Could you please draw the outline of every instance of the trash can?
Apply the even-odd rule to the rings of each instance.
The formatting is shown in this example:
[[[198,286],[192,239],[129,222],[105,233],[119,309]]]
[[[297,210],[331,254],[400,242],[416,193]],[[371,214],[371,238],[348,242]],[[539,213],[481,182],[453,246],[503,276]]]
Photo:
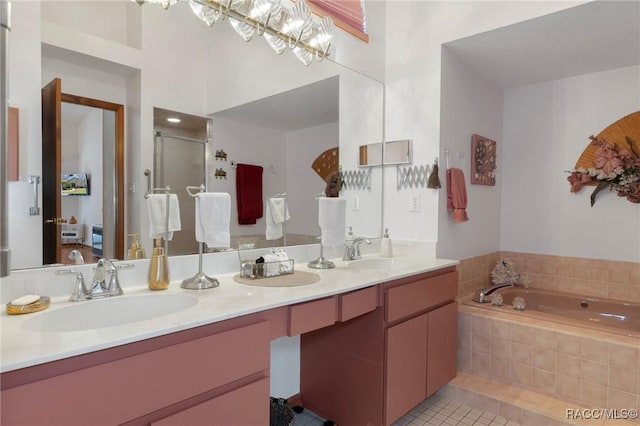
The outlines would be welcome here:
[[[270,426],[294,426],[294,413],[292,409],[287,405],[287,400],[282,398],[278,398],[270,397]]]

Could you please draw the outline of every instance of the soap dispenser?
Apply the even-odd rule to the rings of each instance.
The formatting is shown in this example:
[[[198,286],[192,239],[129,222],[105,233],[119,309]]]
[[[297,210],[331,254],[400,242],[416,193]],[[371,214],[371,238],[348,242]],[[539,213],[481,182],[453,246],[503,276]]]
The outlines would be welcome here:
[[[352,226],[349,226],[349,230],[346,236],[345,237],[345,242],[348,243],[354,240],[355,238],[352,230]]]
[[[380,252],[380,256],[383,257],[391,257],[393,256],[393,252],[391,240],[390,240],[388,232],[388,228],[385,228],[385,232],[382,239],[381,238]]]
[[[169,286],[169,279],[168,260],[162,244],[162,238],[156,238],[150,263],[148,277],[148,288],[151,290],[166,290]]]
[[[128,252],[127,259],[130,260],[142,259],[146,258],[146,254],[144,250],[139,243],[138,235],[136,232],[132,234],[128,234],[129,237],[133,237],[133,241],[131,246]]]

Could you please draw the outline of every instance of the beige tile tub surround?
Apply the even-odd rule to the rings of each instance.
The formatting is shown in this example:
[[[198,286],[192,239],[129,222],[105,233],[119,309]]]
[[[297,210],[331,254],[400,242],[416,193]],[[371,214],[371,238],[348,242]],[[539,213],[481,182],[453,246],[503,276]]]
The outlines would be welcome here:
[[[460,260],[458,267],[459,276],[458,295],[461,298],[472,294],[477,290],[491,285],[490,273],[494,266],[500,259],[500,251],[492,253],[465,259]]]
[[[613,336],[572,327],[560,327],[553,329],[553,324],[529,318],[529,324],[522,324],[509,320],[512,315],[482,310],[460,304],[458,342],[458,370],[472,377],[489,379],[493,382],[511,385],[553,399],[558,399],[566,406],[571,403],[593,408],[640,409],[640,343],[637,339],[619,336]]]
[[[490,272],[498,261],[502,258],[509,258],[515,262],[517,271],[531,279],[531,286],[544,289],[583,294],[599,297],[605,297],[629,301],[640,302],[640,263],[548,255],[502,251],[460,260],[458,268],[459,274],[459,298],[471,295],[477,290],[491,285]]]
[[[529,318],[526,324],[514,321],[509,315],[480,313],[460,304],[458,327],[458,364],[459,376],[449,385],[453,394],[471,405],[525,424],[564,424],[564,409],[571,406],[597,408],[640,409],[640,341],[572,327],[559,326]],[[640,302],[640,263],[510,252],[495,252],[489,254],[461,260],[459,266],[459,300],[470,297],[477,290],[491,285],[490,272],[501,258],[510,258],[515,262],[518,271],[531,279],[531,287]],[[537,398],[547,407],[535,408]],[[544,416],[545,423],[540,423],[540,416]],[[599,424],[593,422],[575,424]]]

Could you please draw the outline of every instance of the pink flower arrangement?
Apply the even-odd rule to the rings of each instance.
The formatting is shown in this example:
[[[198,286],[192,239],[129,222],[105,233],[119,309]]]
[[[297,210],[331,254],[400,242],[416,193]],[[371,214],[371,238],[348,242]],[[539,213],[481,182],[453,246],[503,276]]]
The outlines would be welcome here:
[[[596,195],[605,188],[617,192],[618,196],[625,197],[631,202],[640,204],[640,154],[631,138],[625,137],[629,149],[620,148],[610,142],[590,136],[592,146],[597,146],[593,167],[587,168],[582,167],[575,169],[567,179],[570,183],[572,192],[579,192],[586,184],[595,183],[596,187],[591,196],[591,206],[594,206]]]

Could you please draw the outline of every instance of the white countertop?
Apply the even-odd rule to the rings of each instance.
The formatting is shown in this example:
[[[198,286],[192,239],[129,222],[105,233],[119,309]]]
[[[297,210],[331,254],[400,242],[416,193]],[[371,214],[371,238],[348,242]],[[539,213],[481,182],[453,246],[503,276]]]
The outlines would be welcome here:
[[[149,320],[135,322],[124,325],[79,331],[59,332],[36,332],[24,330],[23,323],[27,320],[54,310],[80,303],[99,303],[99,301],[67,302],[68,296],[52,297],[51,306],[44,311],[22,315],[7,315],[3,308],[0,324],[2,333],[0,351],[1,373],[138,341],[274,308],[342,293],[404,277],[457,265],[458,261],[439,259],[410,258],[405,256],[396,258],[403,259],[402,267],[385,270],[358,270],[347,266],[347,262],[335,260],[336,268],[325,270],[312,269],[296,264],[296,269],[316,273],[321,277],[320,281],[310,285],[286,287],[266,287],[241,284],[232,280],[236,272],[214,275],[221,282],[218,288],[199,291],[180,289],[180,280],[172,281],[168,291],[152,292],[145,285],[124,287],[125,294],[117,298],[143,294],[161,297],[167,294],[187,294],[198,299],[194,306],[174,313]]]

